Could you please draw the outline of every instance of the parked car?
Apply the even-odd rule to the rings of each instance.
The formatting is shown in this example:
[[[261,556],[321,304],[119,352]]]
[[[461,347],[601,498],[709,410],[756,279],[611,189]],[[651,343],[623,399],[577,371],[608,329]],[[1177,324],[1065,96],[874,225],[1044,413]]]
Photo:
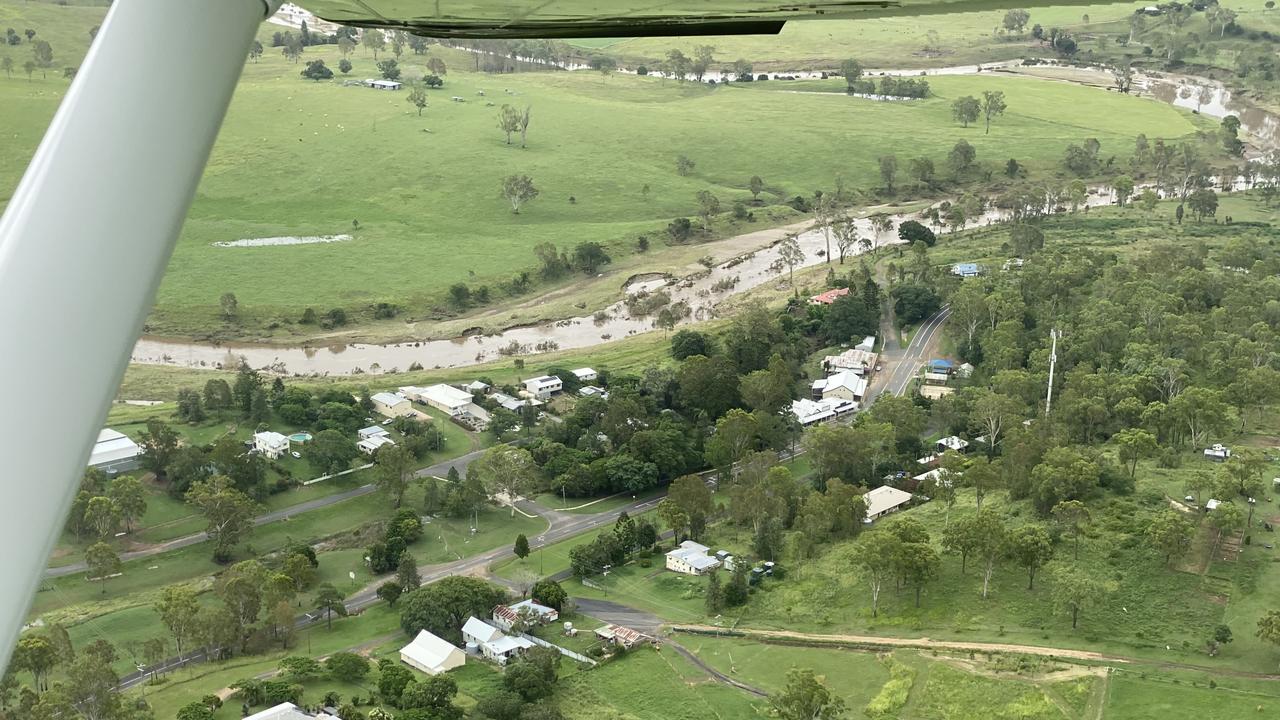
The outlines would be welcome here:
[[[300,452],[296,451],[291,451],[291,455],[296,459],[300,459],[302,457],[301,456]]]

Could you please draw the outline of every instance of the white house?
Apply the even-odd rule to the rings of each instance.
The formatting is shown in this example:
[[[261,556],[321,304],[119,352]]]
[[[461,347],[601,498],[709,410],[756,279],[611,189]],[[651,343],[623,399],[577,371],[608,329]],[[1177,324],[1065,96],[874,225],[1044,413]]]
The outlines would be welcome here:
[[[363,428],[358,431],[358,439],[363,440],[370,439],[374,437],[386,436],[390,435],[387,429],[378,425],[375,425]]]
[[[254,448],[258,453],[272,460],[278,459],[289,451],[290,443],[287,436],[270,430],[253,434]]]
[[[702,575],[721,566],[720,560],[708,555],[709,548],[691,540],[685,540],[680,546],[666,554],[666,568],[679,573],[694,575]]]
[[[801,398],[792,402],[790,411],[802,426],[807,426],[847,414],[858,409],[858,402],[835,398],[824,400],[810,400]]]
[[[384,416],[393,418],[415,414],[411,402],[405,397],[390,392],[381,392],[371,396],[376,410]]]
[[[109,428],[101,430],[90,457],[88,465],[110,474],[134,470],[140,466],[140,457],[143,451],[134,441],[124,434]]]
[[[364,83],[368,87],[380,90],[398,90],[402,88],[402,83],[395,81],[380,79],[366,79]]]
[[[867,505],[866,521],[871,521],[894,511],[911,501],[912,495],[904,491],[886,485],[873,489],[864,495],[864,499]]]
[[[471,393],[446,384],[437,384],[422,389],[419,395],[420,401],[430,406],[441,410],[452,416],[464,414],[473,403],[473,397]]]
[[[523,384],[527,392],[540,400],[546,400],[554,393],[563,390],[563,383],[561,379],[555,376],[544,375],[525,380]]]
[[[490,397],[500,406],[512,412],[520,412],[521,408],[527,405],[531,405],[535,407],[541,406],[545,403],[535,399],[529,399],[517,398],[507,394],[499,392],[494,392]]]
[[[875,342],[876,340],[875,336],[865,336],[863,340],[855,346],[855,349],[870,353],[874,351]]]
[[[592,382],[598,379],[598,373],[594,369],[585,367],[583,368],[579,368],[572,371],[578,381],[583,383]]]
[[[853,401],[860,401],[864,398],[868,384],[867,380],[851,370],[846,370],[830,376],[824,380],[814,382],[812,388],[814,395],[814,399],[827,399],[836,398]]]
[[[395,445],[395,442],[387,435],[378,435],[366,439],[362,439],[357,442],[357,446],[360,451],[371,456],[384,446]]]
[[[473,616],[468,618],[462,629],[462,634],[469,647],[474,643],[475,647],[483,656],[504,666],[510,659],[519,655],[534,645],[524,637],[506,635],[496,627]]]
[[[969,442],[957,436],[949,436],[938,440],[935,444],[935,448],[938,453],[943,453],[949,450],[953,450],[961,453],[965,452],[969,444]]]
[[[434,676],[465,664],[465,652],[443,639],[427,631],[421,630],[413,641],[400,650],[401,661],[423,672]]]
[[[302,710],[292,703],[286,702],[248,716],[242,720],[313,720],[319,716],[331,720],[342,720],[333,716],[326,715],[314,716]]]

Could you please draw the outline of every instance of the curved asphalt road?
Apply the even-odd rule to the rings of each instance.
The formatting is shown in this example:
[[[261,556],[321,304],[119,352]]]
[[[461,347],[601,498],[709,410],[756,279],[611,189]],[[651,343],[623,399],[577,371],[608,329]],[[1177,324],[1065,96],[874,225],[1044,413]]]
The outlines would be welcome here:
[[[326,507],[377,491],[374,484],[365,484],[347,491],[293,505],[255,517],[252,522],[255,527],[281,521],[302,513]],[[122,563],[168,552],[204,542],[208,539],[207,533],[200,532],[170,540],[143,550],[121,553],[120,558]],[[415,473],[415,477],[442,476],[447,474],[450,467],[455,467],[464,475],[470,463],[485,453],[482,449],[421,469]],[[87,565],[83,562],[45,569],[44,578],[56,578],[87,571]]]

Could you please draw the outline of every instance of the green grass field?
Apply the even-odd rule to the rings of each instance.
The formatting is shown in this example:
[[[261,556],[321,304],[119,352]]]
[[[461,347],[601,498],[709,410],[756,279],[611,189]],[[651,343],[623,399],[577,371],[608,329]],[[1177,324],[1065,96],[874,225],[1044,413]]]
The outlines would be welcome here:
[[[495,284],[535,265],[532,246],[545,240],[568,247],[587,239],[604,242],[616,258],[597,293],[615,293],[628,272],[640,267],[632,252],[636,236],[657,236],[670,218],[694,212],[696,191],[710,188],[724,203],[749,196],[744,187],[753,174],[764,176],[770,197],[788,197],[833,185],[839,173],[852,188],[879,184],[874,161],[880,154],[932,155],[938,163],[956,140],[964,136],[990,161],[1015,156],[1036,175],[1054,172],[1064,145],[1092,136],[1118,152],[1135,133],[1178,138],[1194,130],[1189,117],[1165,106],[1090,89],[1023,78],[935,78],[936,97],[920,103],[884,104],[841,97],[709,88],[655,79],[582,73],[522,73],[497,77],[474,74],[460,51],[438,50],[452,64],[445,89],[430,94],[431,103],[420,119],[404,95],[302,80],[295,66],[270,47],[260,62],[248,64],[147,326],[151,332],[286,339],[312,334],[315,329],[294,324],[304,307],[344,307],[358,316],[376,301],[396,302],[407,314],[381,324],[374,334],[405,336],[456,332],[466,326],[411,324],[438,315],[445,287],[456,281]],[[0,189],[12,188],[64,91],[64,79],[0,79],[0,119],[14,136],[0,151]],[[950,98],[987,89],[1005,90],[1011,108],[989,135],[955,126],[950,117]],[[362,223],[352,242],[268,248],[217,248],[212,242],[279,235],[327,235],[350,231],[353,219]],[[485,102],[533,106],[529,149],[507,146],[495,125],[496,109]],[[511,214],[498,192],[503,175],[529,173],[543,193],[519,215]],[[229,290],[239,297],[243,327],[229,327],[217,317],[217,298]],[[33,24],[59,24],[59,13],[88,11],[37,4]],[[374,74],[372,58],[357,50],[351,78]],[[893,128],[870,142],[849,142],[851,129]],[[686,178],[675,174],[675,157],[683,152],[699,164]],[[405,77],[420,77],[425,56],[404,55]],[[325,45],[303,55],[337,64],[337,48]],[[679,264],[693,261],[696,251],[685,247],[672,256]],[[668,263],[652,250],[644,259],[646,270]],[[27,7],[3,5],[17,23]],[[485,319],[490,327],[514,321],[502,315]]]
[[[635,38],[604,46],[574,42],[585,50],[602,52],[632,62],[647,62],[664,57],[669,48],[679,48],[691,57],[696,45],[710,45],[716,48],[715,58],[729,62],[741,57],[754,63],[756,72],[797,69],[835,69],[843,58],[856,57],[867,68],[920,68],[1019,58],[1034,50],[1032,37],[996,35],[1005,10],[946,15],[852,20],[789,22],[777,36],[724,36],[700,38]],[[1126,17],[1143,3],[1123,3],[1030,8],[1031,23],[1081,30],[1083,15],[1088,14],[1092,23]],[[938,32],[941,40],[941,52],[924,52],[929,30]]]

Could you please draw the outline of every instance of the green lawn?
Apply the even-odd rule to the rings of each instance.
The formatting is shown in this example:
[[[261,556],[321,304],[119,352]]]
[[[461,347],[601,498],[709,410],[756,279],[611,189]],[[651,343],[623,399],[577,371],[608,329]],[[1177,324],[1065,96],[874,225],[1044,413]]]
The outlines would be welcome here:
[[[1127,720],[1235,720],[1248,717],[1268,717],[1280,710],[1280,693],[1270,686],[1235,689],[1224,686],[1212,691],[1206,687],[1207,678],[1202,678],[1196,688],[1183,680],[1162,678],[1148,678],[1129,672],[1117,673],[1110,678],[1106,699],[1106,717]],[[1231,682],[1221,678],[1216,681]]]
[[[935,97],[918,103],[879,103],[848,98],[700,86],[631,76],[603,79],[594,73],[522,73],[497,77],[473,74],[462,52],[438,50],[452,65],[445,89],[431,94],[431,104],[420,119],[401,94],[301,80],[296,66],[271,49],[258,63],[248,63],[148,324],[150,332],[297,339],[316,330],[295,324],[304,307],[341,307],[362,318],[374,302],[396,302],[407,314],[377,326],[382,335],[454,334],[477,324],[493,327],[514,322],[509,311],[442,324],[444,289],[458,281],[492,286],[536,264],[532,248],[545,240],[567,247],[586,238],[605,243],[616,260],[604,279],[536,307],[517,309],[516,318],[564,316],[576,301],[591,304],[615,295],[626,276],[640,267],[632,249],[639,234],[657,237],[671,217],[694,213],[696,191],[712,189],[727,209],[731,201],[748,197],[745,184],[754,173],[765,177],[768,198],[779,199],[833,185],[839,173],[852,188],[879,185],[876,157],[930,155],[938,164],[961,136],[976,146],[980,160],[1016,157],[1035,175],[1053,173],[1065,144],[1097,136],[1105,152],[1127,149],[1133,134],[1178,138],[1194,131],[1190,116],[1152,101],[1035,79],[1014,77],[934,78]],[[0,189],[13,187],[67,85],[62,79],[0,79],[0,120],[14,136],[0,151]],[[990,89],[1005,90],[1010,108],[989,135],[956,126],[949,115],[951,98]],[[362,224],[351,242],[260,248],[218,248],[210,243],[247,237],[333,234],[351,231],[353,219]],[[533,106],[528,150],[505,145],[488,102]],[[543,194],[518,215],[511,214],[498,193],[501,177],[514,172],[531,174]],[[660,241],[643,259],[646,269],[681,267],[697,258],[697,247],[676,248],[666,260]],[[218,318],[217,299],[230,289],[238,296],[242,327],[228,326]],[[846,143],[849,128],[894,128],[872,143]],[[354,55],[354,78],[371,76],[374,62],[360,50]],[[308,49],[305,58],[338,63],[335,46]],[[420,76],[425,55],[401,57],[406,77]],[[683,153],[699,163],[688,177],[675,174],[675,157]],[[334,172],[321,158],[359,158]],[[653,191],[643,200],[639,191],[646,183]],[[451,252],[437,251],[448,240]]]
[[[679,48],[691,56],[696,45],[714,45],[716,59],[730,62],[739,57],[755,63],[756,72],[784,69],[835,69],[844,58],[855,57],[866,67],[886,68],[943,66],[1023,57],[1034,50],[1032,37],[995,36],[992,30],[999,27],[1004,9],[990,11],[916,17],[895,17],[861,20],[788,22],[778,35],[758,35],[675,38],[634,38],[606,46],[599,51],[632,62],[649,62],[664,57],[669,48]],[[1092,22],[1124,19],[1143,3],[1030,7],[1031,24],[1064,27],[1075,33],[1082,29],[1081,15],[1088,14]],[[930,29],[941,35],[941,54],[922,53]]]
[[[705,720],[712,718],[728,720],[755,716],[753,696],[714,682],[673,650],[642,648],[617,660],[560,681],[556,696],[558,705],[567,718],[574,720]]]
[[[281,658],[291,654],[299,654],[317,657],[359,646],[380,637],[400,633],[398,613],[380,604],[357,616],[335,620],[330,631],[321,624],[298,634],[289,651],[276,651],[269,654],[234,658],[228,661],[193,666],[167,676],[166,682],[158,687],[144,685],[134,692],[144,694],[153,707],[157,718],[171,718],[184,705],[205,695],[229,686],[235,681],[275,670]],[[303,696],[304,703],[317,703],[326,689],[337,689],[332,682],[324,681],[307,685],[309,692]],[[221,720],[241,717],[239,703],[225,705],[217,717]],[[345,688],[349,694],[354,688]]]
[[[745,640],[686,635],[678,635],[675,639],[705,662],[720,672],[769,692],[778,692],[785,688],[787,672],[794,668],[811,669],[853,709],[859,709],[875,696],[889,676],[888,671],[873,653],[835,649],[821,649],[759,643]]]

